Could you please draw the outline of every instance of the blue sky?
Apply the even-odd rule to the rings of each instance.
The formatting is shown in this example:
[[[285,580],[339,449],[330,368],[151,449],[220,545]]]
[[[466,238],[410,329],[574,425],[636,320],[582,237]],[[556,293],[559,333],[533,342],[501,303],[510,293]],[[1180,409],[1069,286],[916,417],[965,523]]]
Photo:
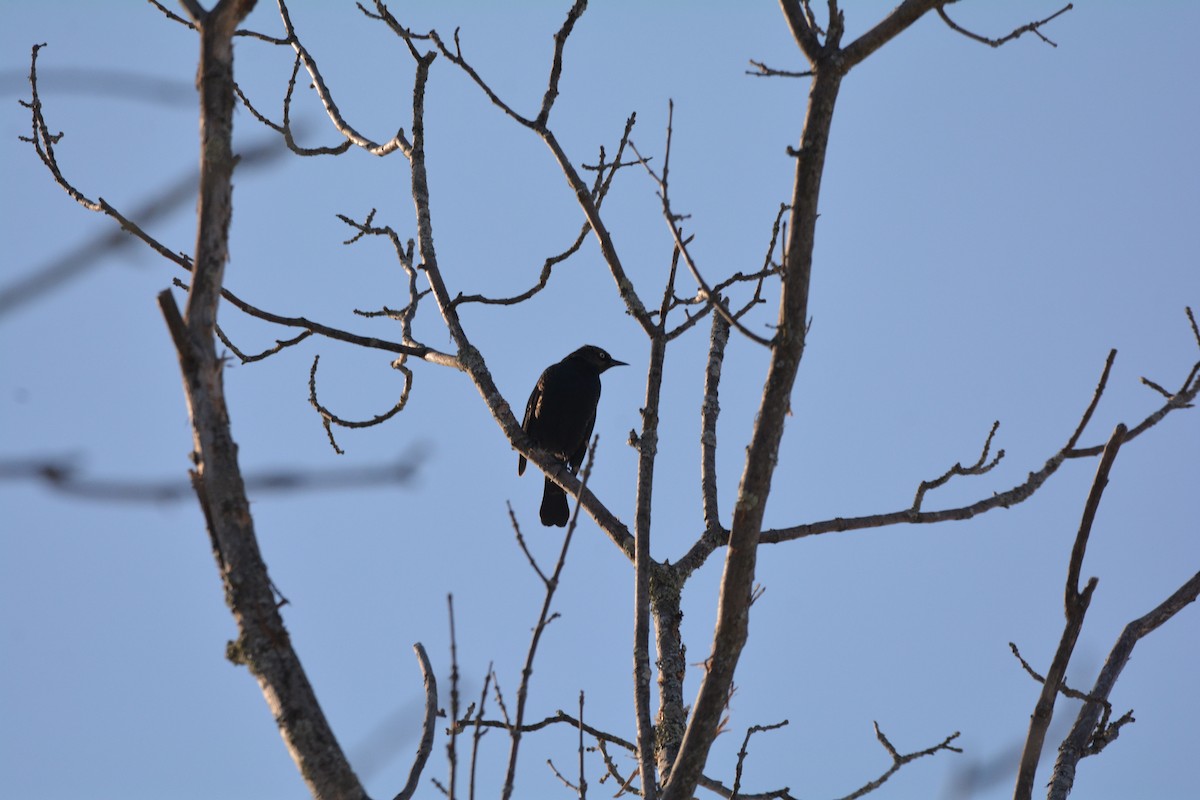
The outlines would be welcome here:
[[[920,481],[975,458],[994,419],[1006,459],[987,476],[955,481],[926,500],[930,509],[964,504],[1019,483],[1070,437],[1111,347],[1119,350],[1109,389],[1083,441],[1100,444],[1119,420],[1134,424],[1161,404],[1139,376],[1175,389],[1198,358],[1183,306],[1200,309],[1200,103],[1195,4],[1080,3],[1045,30],[1057,49],[1028,36],[994,51],[926,19],[850,73],[840,95],[825,175],[810,309],[814,319],[766,519],[770,527],[907,508]],[[407,485],[253,496],[256,525],[296,646],[340,738],[373,797],[397,792],[417,739],[420,679],[409,645],[424,642],[443,680],[449,671],[445,595],[454,592],[464,692],[477,694],[489,661],[512,693],[542,594],[508,527],[510,500],[538,557],[552,559],[561,536],[535,524],[541,480],[516,476],[514,456],[464,375],[417,363],[410,407],[383,427],[337,433],[346,455],[333,453],[306,396],[310,363],[321,354],[320,400],[346,418],[368,418],[392,406],[402,386],[386,355],[313,339],[259,364],[230,366],[226,380],[243,469],[356,469],[423,452],[418,478]],[[715,745],[708,773],[729,780],[745,727],[790,719],[788,728],[754,737],[744,784],[753,792],[788,785],[798,797],[841,797],[888,767],[871,722],[875,719],[901,751],[922,749],[959,730],[965,751],[910,764],[875,797],[946,797],[968,769],[1001,772],[976,798],[1012,795],[1005,754],[1022,739],[1038,689],[1007,650],[1011,640],[1043,671],[1059,638],[1066,561],[1096,462],[1071,461],[1030,502],[968,522],[835,534],[763,548],[758,561],[761,585],[726,734]],[[305,793],[252,677],[223,659],[234,633],[195,501],[137,505],[64,497],[30,481],[0,480],[0,709],[3,794],[15,797],[295,798]],[[744,76],[748,58],[795,70],[803,65],[776,6],[616,2],[591,7],[572,36],[553,126],[576,164],[614,146],[631,111],[639,150],[661,158],[668,99],[675,102],[671,192],[697,238],[692,251],[709,278],[760,266],[775,210],[787,197],[807,84]],[[73,204],[24,143],[29,47],[41,41],[42,97],[64,171],[84,193],[132,210],[186,177],[196,164],[195,37],[145,4],[0,3],[4,262],[0,292],[112,231],[112,223]],[[64,458],[98,480],[183,481],[191,440],[174,354],[154,300],[175,269],[134,244],[87,260],[79,277],[0,315],[0,460]],[[405,302],[403,276],[383,241],[341,245],[351,234],[335,215],[366,216],[414,236],[406,162],[353,151],[336,159],[279,158],[236,173],[229,289],[269,310],[395,339],[394,324],[351,313]],[[582,217],[544,145],[505,119],[451,64],[437,60],[428,90],[429,165],[438,256],[451,292],[510,294],[532,285],[544,259],[573,241]],[[1101,580],[1067,680],[1087,689],[1119,631],[1194,574],[1200,561],[1196,495],[1200,416],[1179,412],[1120,453],[1083,568]],[[463,320],[510,403],[519,409],[542,368],[588,341],[633,365],[605,374],[594,490],[622,520],[632,521],[635,453],[624,443],[642,405],[648,344],[624,309],[591,241],[535,300],[517,309],[468,307]],[[587,694],[589,721],[632,739],[629,562],[588,522],[577,535],[535,673],[529,715],[543,717]],[[1080,765],[1078,796],[1184,798],[1193,793],[1200,615],[1190,607],[1139,646],[1112,700],[1138,718],[1104,754]],[[401,43],[347,3],[296,3],[292,18],[349,120],[378,141],[409,124],[412,63]],[[465,53],[508,101],[529,114],[542,99],[550,45],[566,4],[397,3],[392,9],[415,29],[460,30]],[[669,350],[654,512],[654,557],[677,559],[702,530],[697,443],[707,324]],[[648,178],[630,169],[619,174],[604,211],[634,285],[651,301],[660,294],[672,246]],[[722,508],[731,507],[767,361],[761,347],[734,336],[722,384],[719,469]],[[276,120],[292,59],[284,49],[240,39],[236,66],[245,91]],[[565,791],[543,763],[574,764],[570,731],[527,737],[518,796],[551,797]],[[707,655],[721,553],[689,582],[684,601],[689,662]],[[960,23],[993,36],[1055,11],[1053,3],[957,4]],[[188,199],[145,225],[173,250],[194,248],[193,203]],[[220,322],[247,353],[291,335],[223,308]],[[310,91],[295,110],[308,144],[337,143]],[[863,31],[892,5],[872,1],[847,8],[848,36]],[[417,315],[417,337],[444,350],[449,340],[430,305]],[[482,785],[499,785],[502,741],[488,736]],[[242,149],[271,138],[242,110],[234,133]],[[275,34],[282,29],[272,3],[260,2],[247,27]],[[445,775],[440,738],[428,774]],[[1074,704],[1059,702],[1056,726],[1074,718]]]

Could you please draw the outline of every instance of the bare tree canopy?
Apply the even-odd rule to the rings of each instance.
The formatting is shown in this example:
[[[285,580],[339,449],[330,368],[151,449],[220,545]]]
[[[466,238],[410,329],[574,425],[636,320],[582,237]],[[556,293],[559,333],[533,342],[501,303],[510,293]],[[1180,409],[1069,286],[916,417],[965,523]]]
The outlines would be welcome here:
[[[7,269],[0,283],[3,559],[7,784],[16,796],[512,797],[632,793],[647,798],[1067,797],[1181,796],[1191,790],[1200,555],[1194,504],[1200,382],[1197,111],[1193,8],[1162,8],[1137,27],[1119,9],[1047,4],[781,2],[779,8],[725,9],[690,4],[388,5],[153,1],[143,7],[5,10],[3,83],[18,72],[5,147]],[[602,403],[581,410],[568,465],[521,428],[520,409],[541,370],[588,342],[631,366],[605,374]],[[539,524],[541,471],[571,502],[565,530]],[[1113,67],[1114,42],[1141,55]],[[516,478],[513,449],[537,479]]]

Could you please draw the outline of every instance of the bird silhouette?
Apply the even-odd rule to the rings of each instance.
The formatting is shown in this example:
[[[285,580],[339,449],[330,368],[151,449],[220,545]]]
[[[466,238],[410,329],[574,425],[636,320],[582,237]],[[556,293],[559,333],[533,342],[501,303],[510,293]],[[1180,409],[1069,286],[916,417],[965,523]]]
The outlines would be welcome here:
[[[627,364],[611,357],[604,349],[591,345],[585,345],[546,369],[541,375],[528,400],[522,427],[536,446],[563,460],[571,473],[576,473],[582,463],[594,425],[601,389],[600,374],[612,367]],[[566,493],[556,484],[546,477],[540,512],[542,525],[564,527],[568,523],[569,511]],[[523,454],[518,460],[518,474],[523,475],[527,462]]]

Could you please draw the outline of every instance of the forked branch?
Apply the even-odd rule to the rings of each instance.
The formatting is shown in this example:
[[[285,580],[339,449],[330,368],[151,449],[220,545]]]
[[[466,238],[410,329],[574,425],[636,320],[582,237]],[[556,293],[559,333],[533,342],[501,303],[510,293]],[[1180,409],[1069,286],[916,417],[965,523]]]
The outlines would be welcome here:
[[[1043,682],[1041,691],[1033,711],[1018,770],[1014,800],[1030,800],[1043,743],[1052,718],[1054,704],[1061,687],[1093,593],[1099,580],[1093,576],[1081,591],[1079,585],[1082,563],[1100,500],[1107,485],[1109,472],[1127,433],[1126,425],[1118,424],[1109,440],[1099,464],[1083,513],[1070,558],[1064,594],[1065,626],[1053,660]]]
[[[1122,726],[1133,720],[1132,710],[1113,723],[1107,723],[1108,697],[1129,660],[1137,642],[1155,630],[1196,599],[1200,593],[1200,572],[1198,572],[1161,603],[1145,615],[1129,623],[1124,629],[1114,645],[1098,677],[1071,730],[1061,744],[1050,782],[1049,800],[1065,800],[1073,785],[1078,762],[1084,757],[1098,753],[1110,742],[1116,738]]]
[[[838,800],[856,800],[876,790],[901,768],[906,764],[917,759],[935,754],[940,751],[945,751],[961,753],[962,749],[951,744],[956,739],[960,736],[960,732],[953,733],[938,744],[920,751],[904,754],[900,754],[881,730],[877,722],[873,723],[877,739],[893,759],[893,763],[881,776]]]

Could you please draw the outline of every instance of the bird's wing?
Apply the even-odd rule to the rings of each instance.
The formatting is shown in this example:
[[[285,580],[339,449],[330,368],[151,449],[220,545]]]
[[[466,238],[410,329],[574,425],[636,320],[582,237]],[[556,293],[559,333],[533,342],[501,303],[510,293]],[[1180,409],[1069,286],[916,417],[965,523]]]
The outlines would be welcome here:
[[[596,415],[594,407],[588,420],[577,448],[570,456],[568,460],[568,465],[572,473],[577,473],[583,461],[587,451],[595,423]]]
[[[543,374],[539,379],[531,393],[526,406],[524,417],[522,423],[522,428],[527,435],[532,435],[531,425],[536,415],[537,408],[541,399],[545,375]],[[518,462],[518,475],[523,475],[527,462],[525,456],[520,455]]]

